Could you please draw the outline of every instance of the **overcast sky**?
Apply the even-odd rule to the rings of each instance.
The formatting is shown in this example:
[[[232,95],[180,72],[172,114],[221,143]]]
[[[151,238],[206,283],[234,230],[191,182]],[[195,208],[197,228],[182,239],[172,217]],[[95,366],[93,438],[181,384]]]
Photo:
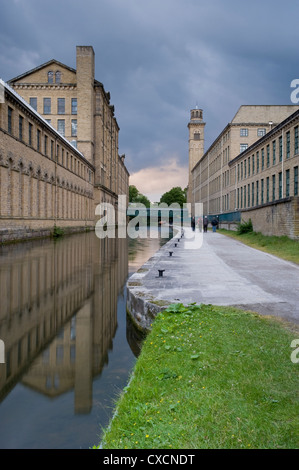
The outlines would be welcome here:
[[[76,45],[92,45],[95,51],[96,77],[111,94],[111,100],[120,129],[119,140],[119,154],[126,153],[126,164],[131,175],[130,182],[152,200],[159,200],[160,195],[174,186],[186,187],[188,167],[188,123],[191,109],[197,106],[203,110],[205,125],[205,151],[243,104],[292,104],[290,82],[299,76],[299,26],[299,0],[252,0],[245,2],[238,0],[47,0],[0,0],[0,77],[6,81],[54,58],[71,67],[76,68]]]

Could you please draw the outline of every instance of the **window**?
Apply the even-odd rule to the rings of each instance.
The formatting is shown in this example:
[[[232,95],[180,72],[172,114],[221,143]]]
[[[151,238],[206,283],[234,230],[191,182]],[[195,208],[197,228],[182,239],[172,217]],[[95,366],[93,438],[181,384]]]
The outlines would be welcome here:
[[[279,172],[279,176],[278,174],[279,178],[279,199],[283,198],[282,197],[282,172]]]
[[[266,182],[266,202],[269,202],[269,195],[270,183],[270,179],[271,178],[267,177]]]
[[[250,175],[250,167],[251,157],[248,157],[248,178]]]
[[[194,140],[200,140],[200,133],[199,132],[195,132],[194,135]]]
[[[54,157],[54,142],[55,141],[51,140],[51,157],[52,161]]]
[[[23,117],[21,116],[19,116],[19,138],[22,142],[23,138]]]
[[[12,134],[12,119],[13,109],[9,107],[8,108],[8,133],[11,134]]]
[[[44,98],[43,101],[43,113],[46,114],[51,114],[51,98]]]
[[[290,158],[290,132],[289,130],[286,134],[286,157],[287,159]]]
[[[244,128],[242,129],[240,129],[240,136],[243,137],[245,136],[246,138],[248,135],[248,129]]]
[[[29,131],[28,142],[31,147],[32,145],[32,132],[33,126],[30,122],[29,124],[29,129],[28,129]]]
[[[56,346],[56,364],[61,364],[63,363],[64,353],[64,347],[63,345],[60,345]]]
[[[272,198],[273,202],[275,199],[276,187],[275,183],[276,181],[276,176],[274,175],[272,175]]]
[[[41,131],[39,130],[37,130],[37,150],[40,151],[40,143]]]
[[[46,134],[44,137],[44,153],[47,157],[48,148],[47,150],[48,144],[48,138]]]
[[[257,132],[257,136],[260,137],[264,136],[266,133],[266,129],[264,128],[258,128]]]
[[[248,148],[248,144],[240,144],[240,153],[241,153],[247,149]]]
[[[256,155],[256,170],[258,174],[259,172],[259,152],[257,152]]]
[[[262,172],[264,169],[264,149],[262,149],[261,152],[261,162]]]
[[[254,206],[254,182],[252,182],[252,192],[251,190],[252,198],[252,206]]]
[[[286,170],[286,197],[289,197],[290,195],[290,170],[288,170],[290,169]]]
[[[30,97],[30,101],[29,102],[31,107],[36,111],[37,111],[37,97]]]
[[[58,98],[57,107],[57,112],[58,110],[57,114],[65,114],[65,98]]]
[[[282,139],[282,136],[280,136],[279,139],[279,162],[281,162],[283,157]]]
[[[295,167],[294,168],[294,196],[298,196],[298,166],[297,166]]]
[[[250,207],[250,184],[248,184],[248,192],[247,190],[248,194],[248,207]]]
[[[276,141],[273,141],[273,147],[272,145],[273,152],[272,157],[273,155],[273,165],[275,165],[276,161]]]
[[[60,71],[56,71],[55,74],[55,82],[59,84],[61,81],[61,73]]]
[[[264,202],[264,179],[261,179],[261,204],[265,203]]]
[[[48,83],[51,84],[54,82],[54,75],[53,71],[48,71]]]
[[[256,156],[252,155],[252,174],[254,174],[255,170],[255,157]]]
[[[77,98],[72,98],[71,103],[71,114],[77,114]]]
[[[57,125],[57,129],[59,133],[63,136],[65,136],[65,120],[59,119],[58,118]]]
[[[77,136],[77,120],[72,120],[71,123],[71,136],[73,137]]]
[[[294,129],[294,152],[296,156],[299,152],[298,137],[298,127],[297,125]]]
[[[259,205],[259,181],[257,181],[256,184],[256,205]]]
[[[77,147],[77,141],[75,140],[71,140],[70,142],[76,149]]]
[[[268,169],[270,165],[270,145],[267,145],[266,151],[267,153],[267,162],[266,164]]]
[[[45,119],[48,124],[51,124],[51,119]]]

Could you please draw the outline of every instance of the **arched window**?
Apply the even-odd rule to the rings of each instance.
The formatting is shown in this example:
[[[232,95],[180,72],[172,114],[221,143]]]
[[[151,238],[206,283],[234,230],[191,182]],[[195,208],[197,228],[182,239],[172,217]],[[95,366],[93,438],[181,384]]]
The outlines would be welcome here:
[[[56,71],[55,74],[55,81],[56,83],[60,83],[61,81],[61,73],[60,71]]]
[[[53,83],[54,79],[54,75],[53,71],[48,71],[48,83]]]

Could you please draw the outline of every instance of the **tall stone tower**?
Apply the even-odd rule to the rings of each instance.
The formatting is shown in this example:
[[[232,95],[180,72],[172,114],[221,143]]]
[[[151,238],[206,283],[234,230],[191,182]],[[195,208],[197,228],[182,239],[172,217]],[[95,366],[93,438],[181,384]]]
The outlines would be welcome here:
[[[191,110],[191,116],[190,120],[188,124],[189,132],[189,169],[188,192],[188,202],[193,202],[193,198],[192,195],[193,191],[192,182],[192,176],[191,172],[194,167],[203,156],[204,154],[204,134],[205,122],[203,122],[203,111],[197,107]]]
[[[77,119],[78,123],[77,130],[77,144],[78,148],[91,163],[94,164],[94,95],[95,61],[95,56],[93,48],[90,46],[77,46],[76,50],[77,86],[77,96],[78,106]]]

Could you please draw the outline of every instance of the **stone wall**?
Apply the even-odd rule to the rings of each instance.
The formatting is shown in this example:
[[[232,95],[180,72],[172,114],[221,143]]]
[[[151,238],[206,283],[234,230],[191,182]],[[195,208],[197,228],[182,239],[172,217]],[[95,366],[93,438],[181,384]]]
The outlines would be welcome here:
[[[260,232],[265,235],[270,235],[281,236],[285,235],[293,239],[299,240],[299,197],[291,197],[278,201],[272,202],[256,208],[244,210],[241,213],[242,221],[252,220],[253,228],[254,232]]]

